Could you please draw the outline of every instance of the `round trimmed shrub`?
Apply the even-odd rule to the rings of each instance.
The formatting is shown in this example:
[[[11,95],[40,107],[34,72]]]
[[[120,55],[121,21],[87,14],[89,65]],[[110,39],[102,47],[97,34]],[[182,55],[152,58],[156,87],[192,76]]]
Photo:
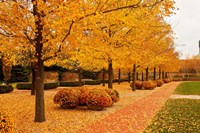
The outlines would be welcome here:
[[[165,82],[163,83],[167,83],[171,82],[171,79],[170,78],[166,78],[162,80]]]
[[[155,82],[151,81],[144,81],[143,84],[144,89],[148,90],[152,90],[157,86]]]
[[[138,81],[138,79],[135,83],[136,87],[136,89],[142,89],[143,85],[143,81]]]
[[[112,104],[108,105],[111,106],[113,106],[111,105],[119,101],[119,94],[116,90],[112,89],[107,89],[93,88],[81,87],[83,88],[80,88],[81,93],[80,96],[79,101],[79,105],[83,106],[88,104],[86,102],[89,95],[90,91],[96,90],[101,91],[105,91],[108,95],[109,93],[109,97],[110,96],[112,100]]]
[[[8,93],[12,91],[13,91],[13,86],[11,85],[0,85],[0,94],[4,93]]]
[[[0,133],[12,133],[13,129],[13,121],[11,117],[12,116],[7,115],[9,114],[3,113],[0,112]]]
[[[109,94],[111,98],[113,103],[116,103],[120,100],[119,95],[119,94],[116,90],[112,89],[105,89],[105,91]]]
[[[86,87],[81,87],[83,88],[80,88],[81,93],[79,99],[79,105],[84,106],[88,105],[86,103],[87,97],[88,99],[89,91],[92,90]]]
[[[157,87],[161,87],[164,83],[163,80],[159,79],[155,81],[157,85]]]
[[[80,90],[76,89],[64,89],[59,91],[58,91],[54,97],[54,103],[56,104],[58,104],[62,107],[60,108],[68,109],[72,109],[79,105],[79,98],[81,93]]]
[[[96,110],[98,111],[102,110],[106,107],[108,107],[112,105],[112,99],[109,94],[104,91],[98,90],[92,89],[94,90],[90,90],[88,94],[88,96],[86,100],[87,107],[92,110]]]
[[[142,89],[143,85],[143,81],[140,81],[139,80],[135,81],[136,90],[137,89]],[[133,82],[131,82],[130,86],[132,89],[133,86]]]

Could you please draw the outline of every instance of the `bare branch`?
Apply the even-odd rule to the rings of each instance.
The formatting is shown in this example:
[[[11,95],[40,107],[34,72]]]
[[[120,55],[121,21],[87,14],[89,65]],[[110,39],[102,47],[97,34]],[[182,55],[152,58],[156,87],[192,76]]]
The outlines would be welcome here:
[[[34,39],[31,39],[28,35],[26,31],[23,32],[27,39],[29,40],[30,44],[33,44],[34,43]]]
[[[59,45],[59,47],[57,51],[55,52],[53,56],[46,57],[46,58],[42,60],[45,61],[46,61],[53,58],[57,57],[59,52],[61,52],[61,45]]]
[[[62,41],[63,43],[68,36],[69,36],[73,25],[75,21],[72,20],[71,24],[70,25],[67,33],[63,39]]]

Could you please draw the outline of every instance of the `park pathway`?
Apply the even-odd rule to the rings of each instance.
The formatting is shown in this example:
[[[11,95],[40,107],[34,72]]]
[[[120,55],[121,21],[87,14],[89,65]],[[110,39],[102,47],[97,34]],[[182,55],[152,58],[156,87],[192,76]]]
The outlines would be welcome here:
[[[83,129],[79,129],[79,133],[137,133],[142,132],[145,128],[151,121],[151,120],[154,116],[160,109],[163,106],[167,99],[169,99],[174,90],[179,84],[181,82],[171,82],[171,83],[163,85],[163,86],[158,88],[156,91],[144,98],[137,101],[126,107],[111,114],[103,119],[99,120]]]

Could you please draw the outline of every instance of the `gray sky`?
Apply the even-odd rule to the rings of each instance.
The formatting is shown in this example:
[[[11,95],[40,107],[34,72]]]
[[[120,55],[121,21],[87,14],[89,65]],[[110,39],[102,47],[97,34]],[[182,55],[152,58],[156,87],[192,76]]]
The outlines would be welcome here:
[[[171,24],[176,35],[174,36],[178,39],[175,39],[176,49],[178,51],[181,53],[181,57],[182,59],[187,57],[189,56],[190,57],[198,54],[199,52],[199,48],[200,32],[200,0],[175,0],[176,4],[176,7],[180,9],[177,11],[175,11],[176,13],[177,14],[167,19],[167,21]]]

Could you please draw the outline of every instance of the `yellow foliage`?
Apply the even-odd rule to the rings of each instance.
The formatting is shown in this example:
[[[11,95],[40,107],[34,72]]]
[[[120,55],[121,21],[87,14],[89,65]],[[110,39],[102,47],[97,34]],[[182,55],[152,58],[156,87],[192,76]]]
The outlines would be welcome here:
[[[94,69],[98,70],[106,66],[111,59],[114,67],[116,68],[130,69],[133,63],[141,64],[143,66],[158,66],[165,61],[164,53],[171,45],[167,39],[173,39],[171,27],[164,21],[164,17],[169,16],[173,14],[174,6],[174,0],[156,1],[143,0],[145,1],[131,0],[126,1],[104,0],[47,0],[47,3],[43,0],[23,1],[15,1],[7,0],[0,3],[1,16],[0,17],[0,22],[2,42],[11,41],[10,45],[18,48],[18,51],[23,51],[20,57],[25,56],[26,54],[26,59],[37,61],[39,54],[36,52],[38,45],[34,39],[38,36],[39,31],[37,21],[42,27],[41,31],[42,36],[40,42],[42,46],[41,55],[41,59],[45,61],[45,65],[49,66],[55,64],[67,67],[82,67],[86,69]]]

